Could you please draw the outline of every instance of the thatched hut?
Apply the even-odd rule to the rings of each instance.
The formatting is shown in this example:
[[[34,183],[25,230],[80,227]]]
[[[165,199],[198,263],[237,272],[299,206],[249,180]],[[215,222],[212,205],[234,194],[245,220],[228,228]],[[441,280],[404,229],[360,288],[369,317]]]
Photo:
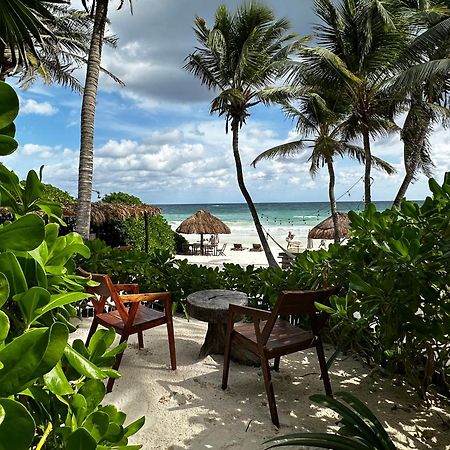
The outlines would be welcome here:
[[[183,221],[176,230],[177,233],[186,234],[200,234],[200,249],[202,255],[203,253],[203,234],[230,234],[231,232],[230,228],[222,221],[208,212],[203,210],[199,210],[194,214]]]
[[[116,221],[123,221],[132,218],[144,218],[146,239],[146,251],[148,248],[148,236],[147,217],[160,214],[161,210],[159,208],[146,204],[137,205],[117,204],[102,202],[95,202],[91,204],[91,224],[93,231],[105,240],[108,234],[107,225]],[[71,203],[63,206],[62,220],[68,225],[61,230],[63,234],[71,231],[75,228],[76,208],[76,203]],[[0,223],[6,220],[11,220],[12,216],[6,208],[0,208]]]
[[[332,215],[326,219],[321,222],[309,231],[308,236],[308,240],[313,239],[330,240],[334,240],[334,227]],[[349,218],[347,214],[342,212],[337,212],[338,218],[338,224],[340,236],[342,238],[348,237],[348,233],[350,226],[350,222]]]

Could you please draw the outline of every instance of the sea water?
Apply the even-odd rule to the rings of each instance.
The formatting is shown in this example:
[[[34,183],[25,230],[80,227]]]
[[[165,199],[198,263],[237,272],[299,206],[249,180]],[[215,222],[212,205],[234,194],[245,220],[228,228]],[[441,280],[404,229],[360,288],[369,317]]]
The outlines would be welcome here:
[[[286,245],[285,239],[289,232],[295,235],[294,240],[300,240],[305,247],[309,230],[325,219],[330,216],[330,206],[328,202],[292,202],[288,203],[255,203],[260,220],[265,232],[282,245]],[[181,222],[199,210],[206,210],[227,224],[231,230],[231,235],[220,235],[221,242],[240,243],[247,245],[259,242],[251,215],[245,203],[217,203],[215,204],[183,204],[157,205],[162,209],[162,214],[171,226],[175,230]],[[360,202],[339,202],[337,206],[338,211],[347,212],[351,210],[358,211],[364,209],[364,204]],[[391,207],[392,202],[383,201],[374,203],[379,211]],[[199,235],[184,235],[191,242],[198,240]]]

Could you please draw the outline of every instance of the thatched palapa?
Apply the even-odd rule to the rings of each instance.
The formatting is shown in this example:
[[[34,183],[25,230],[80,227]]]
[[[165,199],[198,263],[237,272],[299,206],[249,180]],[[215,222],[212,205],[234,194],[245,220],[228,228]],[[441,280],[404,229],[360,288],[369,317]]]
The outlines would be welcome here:
[[[199,210],[193,215],[183,221],[176,230],[177,233],[188,234],[200,234],[201,236],[200,242],[201,246],[201,252],[203,255],[203,234],[230,234],[231,232],[229,227],[219,219],[208,212],[203,210]]]
[[[122,221],[131,218],[143,218],[146,214],[150,216],[160,214],[161,210],[158,208],[147,204],[139,205],[134,205],[116,204],[101,202],[96,202],[91,204],[91,223],[95,225],[100,225],[115,220]],[[63,217],[76,217],[76,204],[64,206]]]
[[[332,215],[310,230],[308,234],[308,239],[315,239],[334,240],[334,227]],[[339,229],[340,237],[343,238],[347,237],[350,226],[350,221],[347,214],[342,212],[337,212],[338,218],[338,225]]]
[[[131,218],[140,218],[145,216],[146,214],[150,216],[160,214],[160,209],[156,207],[147,204],[139,205],[114,204],[102,202],[96,202],[91,204],[91,223],[94,225],[99,226],[111,221],[116,220],[122,221]],[[76,217],[76,203],[63,206],[63,212],[62,216],[63,220],[74,218]],[[11,215],[6,208],[0,208],[0,221],[11,218]]]

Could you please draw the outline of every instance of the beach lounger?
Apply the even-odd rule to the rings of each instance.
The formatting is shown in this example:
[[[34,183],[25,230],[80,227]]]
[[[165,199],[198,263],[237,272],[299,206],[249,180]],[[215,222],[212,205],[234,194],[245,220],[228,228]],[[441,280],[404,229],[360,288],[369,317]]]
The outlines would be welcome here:
[[[338,292],[340,288],[332,287],[324,289],[304,291],[284,291],[279,294],[278,300],[271,312],[244,306],[230,304],[228,318],[222,384],[222,390],[227,388],[232,345],[248,350],[259,357],[272,421],[275,426],[280,427],[271,375],[268,360],[274,358],[274,370],[278,372],[281,356],[315,347],[326,394],[332,396],[332,391],[320,333],[326,322],[328,314],[317,309],[315,305],[316,302],[327,304],[329,297]],[[286,320],[280,319],[292,315],[302,315],[308,317],[310,324],[310,329],[304,330],[291,324]],[[253,319],[252,323],[235,324],[236,316],[247,316]]]
[[[244,247],[243,249],[242,244],[238,243],[234,243],[233,245],[233,249],[232,247],[231,250],[236,251],[240,251],[244,250]]]
[[[258,252],[263,251],[262,245],[258,243],[254,244],[252,244],[252,249],[251,247],[250,251]]]

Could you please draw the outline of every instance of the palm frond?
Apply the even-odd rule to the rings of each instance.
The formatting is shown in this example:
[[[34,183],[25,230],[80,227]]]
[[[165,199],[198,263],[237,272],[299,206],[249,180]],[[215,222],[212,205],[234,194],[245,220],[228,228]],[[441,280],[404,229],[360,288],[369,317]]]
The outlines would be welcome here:
[[[254,168],[259,161],[266,159],[272,159],[284,157],[288,157],[297,154],[301,150],[307,145],[314,141],[304,139],[296,141],[279,145],[265,151],[258,155],[251,164]]]

